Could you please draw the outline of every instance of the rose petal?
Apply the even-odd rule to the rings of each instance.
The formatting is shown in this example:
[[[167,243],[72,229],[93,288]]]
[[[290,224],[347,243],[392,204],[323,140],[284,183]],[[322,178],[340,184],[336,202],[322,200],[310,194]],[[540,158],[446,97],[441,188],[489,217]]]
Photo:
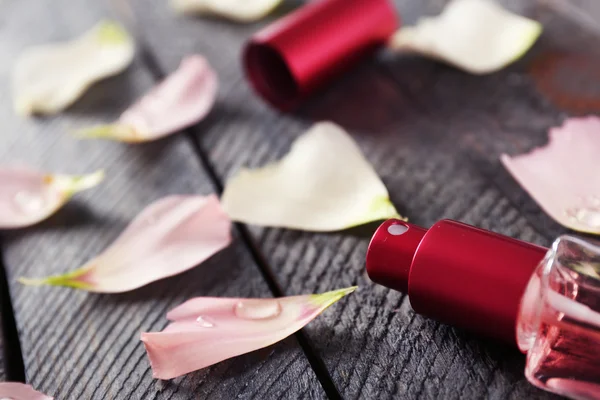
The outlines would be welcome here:
[[[181,130],[197,123],[203,119],[212,108],[217,94],[218,82],[217,75],[203,56],[196,55],[185,57],[178,69],[123,113],[116,123],[89,128],[78,132],[78,136],[86,138],[101,138],[117,140],[127,142],[141,142],[155,140]]]
[[[200,297],[189,300],[167,314],[167,318],[172,321],[162,332],[142,333],[141,338],[148,354],[155,378],[170,379],[211,365],[226,359],[265,347],[282,340],[302,328],[328,307],[346,295],[354,291],[357,287],[352,287],[322,294],[287,297],[276,299],[252,299]]]
[[[240,22],[251,22],[259,20],[268,14],[280,4],[282,0],[182,0],[170,0],[171,7],[177,12],[183,14],[201,14],[214,15]]]
[[[58,285],[98,292],[110,293],[123,292],[135,289],[157,280],[181,273],[201,263],[228,245],[231,241],[230,230],[230,220],[222,210],[216,196],[170,196],[154,202],[140,213],[108,249],[79,269],[66,274],[35,280],[20,278],[21,283],[32,285]]]
[[[560,127],[551,129],[549,133],[549,143],[544,147],[538,148],[527,154],[511,157],[505,154],[501,156],[501,161],[510,173],[541,207],[547,213],[556,221],[566,227],[579,231],[600,234],[600,163],[600,118],[593,116],[569,119]]]
[[[392,38],[389,44],[392,49],[418,53],[446,62],[474,74],[484,74],[496,71],[519,59],[535,42],[541,33],[542,25],[535,21],[509,12],[491,0],[451,0],[440,16],[421,19],[416,26],[402,27]]]
[[[389,199],[387,190],[352,138],[341,127],[329,122],[317,124],[293,143],[291,150],[282,160],[256,170],[242,170],[227,183],[222,198],[223,206],[233,220],[260,225],[317,231],[335,231],[377,220],[400,217]]]
[[[0,382],[0,399],[23,400],[53,400],[53,397],[48,396],[33,389],[32,386],[17,382]]]
[[[573,262],[570,267],[572,268],[581,274],[598,279],[600,279],[600,263],[588,262],[583,261],[579,262]]]
[[[120,73],[130,65],[134,56],[134,41],[123,28],[115,22],[105,21],[98,24],[81,37],[68,42],[44,45],[28,49],[18,58],[14,67],[13,80],[13,88],[16,113],[23,115],[29,115],[34,113],[53,114],[65,109],[81,96],[90,85],[99,80]]]
[[[93,174],[80,176],[52,175],[26,168],[18,167],[11,168],[0,168],[0,229],[12,229],[26,227],[37,223],[49,217],[64,205],[74,194],[98,185],[103,179],[104,173],[100,171]]]

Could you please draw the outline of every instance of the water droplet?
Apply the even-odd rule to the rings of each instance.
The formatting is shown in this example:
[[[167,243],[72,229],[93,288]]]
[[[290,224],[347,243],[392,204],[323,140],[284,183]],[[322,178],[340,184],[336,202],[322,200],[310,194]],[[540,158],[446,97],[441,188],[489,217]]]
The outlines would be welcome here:
[[[244,300],[237,303],[234,310],[236,316],[243,319],[254,320],[260,320],[273,318],[277,316],[281,313],[281,304],[276,300]]]
[[[0,400],[15,400],[11,397],[1,397]]]
[[[38,195],[25,191],[19,191],[14,197],[14,202],[22,212],[29,213],[40,211],[39,210],[43,207],[44,203],[43,199]]]
[[[199,316],[196,320],[202,327],[211,328],[215,326],[215,325],[209,318],[201,316]]]
[[[567,214],[571,219],[576,221],[591,228],[600,228],[600,209],[588,208],[577,208],[575,209],[567,210]]]
[[[400,224],[394,224],[389,226],[387,230],[389,234],[396,236],[401,235],[408,231],[409,228],[407,226]]]

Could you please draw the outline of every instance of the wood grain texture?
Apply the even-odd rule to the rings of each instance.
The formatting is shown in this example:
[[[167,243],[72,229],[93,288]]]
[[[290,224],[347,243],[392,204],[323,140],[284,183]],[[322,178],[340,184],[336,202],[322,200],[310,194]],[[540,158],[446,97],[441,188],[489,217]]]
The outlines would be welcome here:
[[[3,382],[7,380],[7,373],[6,369],[8,366],[6,354],[7,349],[6,344],[6,340],[7,332],[5,329],[5,324],[4,319],[8,316],[12,314],[12,308],[7,306],[7,301],[10,297],[7,289],[6,281],[2,282],[0,280],[0,382]],[[0,264],[1,267],[1,261]]]
[[[596,69],[600,64],[598,51],[594,45],[599,37],[592,30],[584,30],[578,21],[574,21],[559,13],[556,8],[535,3],[521,11],[544,24],[544,32],[532,50],[520,61],[497,73],[487,76],[472,76],[441,64],[418,59],[392,58],[386,60],[384,67],[406,95],[413,99],[422,114],[427,115],[430,122],[444,127],[448,135],[458,142],[469,162],[507,197],[534,229],[549,240],[564,232],[563,228],[549,218],[518,185],[498,161],[502,153],[514,155],[526,152],[547,142],[549,128],[560,125],[565,118],[579,114],[560,107],[538,87],[532,65],[547,55],[559,54],[569,57],[582,57]],[[557,87],[561,87],[563,92],[579,93],[588,91],[595,94],[600,100],[600,80],[588,76],[578,77],[580,71],[563,68],[544,80],[554,80]],[[599,113],[600,109],[584,113]]]
[[[14,326],[14,318],[8,285],[6,280],[3,256],[0,250],[0,382],[17,378],[12,373],[8,373],[8,369],[14,368],[21,371],[17,373],[22,379],[22,360],[14,365],[9,365],[13,355],[19,360],[21,359],[19,346],[13,341],[18,339],[18,335]],[[4,25],[7,16],[8,2],[0,2],[0,26]]]
[[[6,277],[6,269],[3,263],[3,258],[0,251],[0,310],[1,314],[0,323],[0,381],[19,382],[25,382],[25,372],[21,350],[18,332],[14,316],[9,286]]]
[[[547,31],[530,56],[503,71],[486,77],[474,77],[433,61],[387,54],[368,60],[330,85],[293,115],[282,115],[266,106],[253,94],[242,76],[239,57],[245,39],[268,22],[241,26],[217,19],[181,18],[173,21],[164,2],[156,0],[148,7],[134,1],[141,26],[146,27],[144,37],[163,70],[173,71],[184,54],[204,53],[219,72],[222,84],[218,112],[195,129],[199,144],[223,183],[242,166],[258,166],[277,159],[287,152],[292,141],[314,121],[328,119],[340,123],[353,135],[388,187],[394,204],[413,222],[427,227],[442,218],[453,218],[514,237],[544,245],[565,230],[549,219],[500,166],[498,156],[503,153],[519,154],[545,142],[547,130],[568,116],[537,91],[528,71],[532,58],[544,51],[563,46],[566,25],[572,41],[588,41],[589,34],[554,11],[510,2],[511,7],[533,15],[547,24]],[[305,328],[332,376],[338,390],[344,398],[471,399],[543,399],[555,397],[530,386],[523,376],[524,358],[515,350],[482,340],[414,314],[404,295],[372,284],[364,274],[364,256],[373,226],[348,232],[320,234],[254,227],[250,229],[280,285],[289,294],[314,292],[357,284],[362,288],[345,303]],[[415,21],[419,15],[438,12],[444,1],[419,2],[406,0],[396,2],[407,22]]]
[[[23,120],[13,114],[8,88],[11,63],[3,62],[0,71],[0,115],[4,129],[0,137],[0,163],[23,162],[48,170],[65,173],[81,173],[106,168],[107,178],[102,185],[79,196],[53,217],[38,226],[18,232],[5,232],[2,237],[3,251],[24,358],[27,381],[37,388],[60,399],[146,399],[323,398],[324,393],[302,351],[293,337],[274,346],[239,357],[165,383],[154,380],[139,337],[140,331],[156,331],[166,327],[165,312],[193,296],[270,297],[270,292],[250,254],[238,241],[196,269],[125,294],[101,295],[54,287],[25,287],[15,282],[18,276],[37,277],[73,270],[104,249],[142,208],[154,200],[169,194],[212,193],[214,189],[185,137],[175,137],[155,143],[133,146],[101,141],[75,141],[68,132],[88,124],[109,121],[155,82],[139,60],[126,73],[95,85],[74,107],[57,117]],[[0,31],[0,58],[11,61],[25,46],[73,37],[87,29],[99,19],[110,15],[103,2],[63,0],[59,1],[15,0],[4,6]]]

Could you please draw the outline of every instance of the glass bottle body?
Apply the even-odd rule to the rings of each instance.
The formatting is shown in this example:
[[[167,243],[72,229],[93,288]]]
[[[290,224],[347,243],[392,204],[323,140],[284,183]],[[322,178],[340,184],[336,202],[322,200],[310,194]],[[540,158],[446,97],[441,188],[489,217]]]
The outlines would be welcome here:
[[[571,236],[562,236],[554,242],[552,247],[531,278],[522,300],[517,327],[517,338],[520,349],[527,354],[526,376],[531,383],[543,389],[575,399],[600,399],[600,247]]]

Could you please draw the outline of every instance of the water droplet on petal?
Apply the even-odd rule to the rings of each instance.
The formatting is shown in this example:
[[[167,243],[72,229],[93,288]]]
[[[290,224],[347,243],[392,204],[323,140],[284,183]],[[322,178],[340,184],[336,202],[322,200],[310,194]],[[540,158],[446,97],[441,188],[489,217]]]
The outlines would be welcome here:
[[[215,326],[214,322],[212,322],[209,318],[201,316],[199,316],[196,320],[201,326],[207,328],[211,328]]]
[[[567,214],[571,219],[576,221],[591,228],[600,228],[600,209],[588,208],[577,208],[573,209],[567,210]]]
[[[281,313],[281,305],[277,300],[273,299],[274,300],[245,300],[238,302],[235,306],[234,311],[236,316],[243,319],[254,320],[260,320],[273,318],[277,316]]]
[[[22,212],[27,213],[31,213],[36,212],[42,209],[44,202],[42,198],[38,195],[25,191],[20,191],[14,195],[14,200],[13,198],[15,204]]]

